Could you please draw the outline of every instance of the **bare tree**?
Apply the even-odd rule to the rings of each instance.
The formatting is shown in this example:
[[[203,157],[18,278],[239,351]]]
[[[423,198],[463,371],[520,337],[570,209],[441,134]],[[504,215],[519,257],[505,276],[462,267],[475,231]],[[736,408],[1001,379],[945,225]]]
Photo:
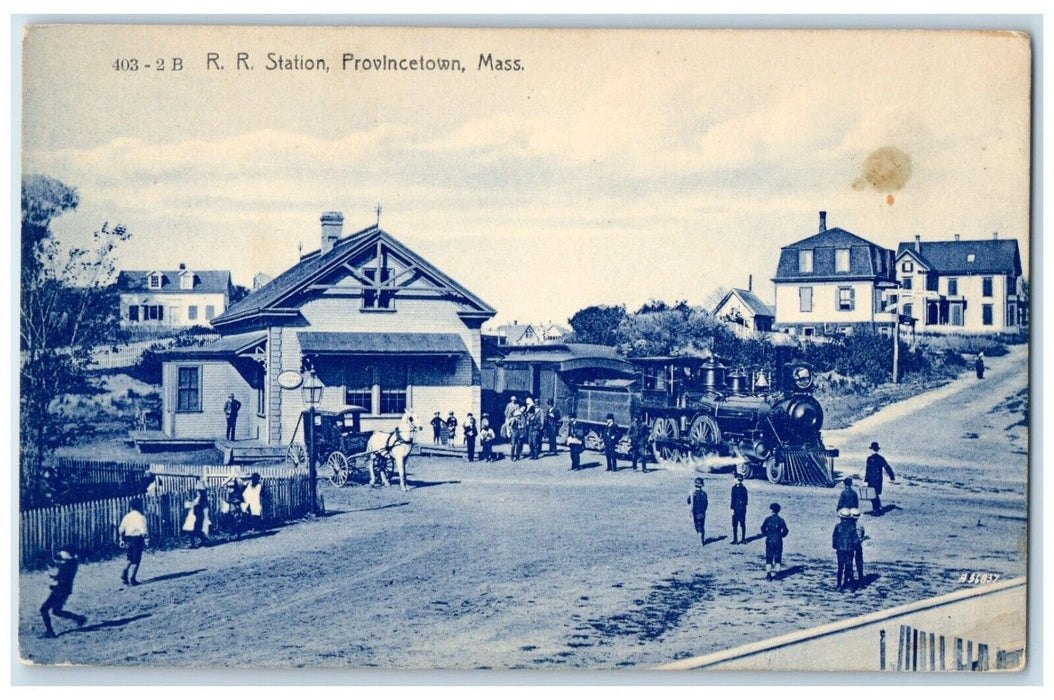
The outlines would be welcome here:
[[[89,248],[64,247],[51,234],[52,219],[76,208],[79,200],[77,191],[52,178],[37,175],[25,177],[22,184],[21,241],[20,405],[21,491],[23,499],[34,500],[40,491],[39,482],[47,457],[55,447],[65,442],[82,427],[64,418],[55,405],[57,397],[82,390],[90,384],[87,372],[92,360],[92,351],[97,345],[113,341],[117,328],[117,305],[112,286],[115,273],[114,254],[116,247],[130,236],[124,227],[105,224],[93,234]]]

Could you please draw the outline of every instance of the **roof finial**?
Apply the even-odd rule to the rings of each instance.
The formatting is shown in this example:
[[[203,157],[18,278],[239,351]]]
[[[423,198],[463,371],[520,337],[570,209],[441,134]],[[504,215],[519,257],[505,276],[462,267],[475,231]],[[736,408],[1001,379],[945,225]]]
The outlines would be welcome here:
[[[382,208],[381,204],[378,202],[376,206],[376,214],[377,218],[376,221],[376,225],[379,229],[380,215],[381,217]]]

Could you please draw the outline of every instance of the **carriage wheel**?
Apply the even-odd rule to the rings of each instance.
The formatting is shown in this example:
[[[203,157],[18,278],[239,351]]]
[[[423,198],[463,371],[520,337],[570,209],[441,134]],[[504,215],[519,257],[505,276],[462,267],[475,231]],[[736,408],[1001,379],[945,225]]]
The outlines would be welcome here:
[[[680,451],[675,447],[663,441],[675,440],[679,439],[679,426],[675,420],[661,417],[655,419],[650,434],[653,446],[653,453],[658,463],[676,461],[680,455]]]
[[[774,484],[782,483],[784,476],[785,467],[783,461],[778,459],[774,456],[770,456],[764,463],[764,470],[769,481]]]
[[[334,486],[339,488],[344,486],[348,480],[349,465],[347,457],[342,453],[338,451],[334,451],[328,457],[325,463],[325,469],[329,472],[329,477]]]
[[[289,445],[286,454],[286,461],[294,468],[299,469],[307,467],[307,452],[305,447],[302,443],[294,442]]]
[[[360,458],[356,457],[348,458],[347,473],[347,480],[355,484],[363,485],[369,483],[369,478],[368,467],[364,466],[366,462],[360,462]]]
[[[602,439],[598,432],[594,430],[589,430],[584,438],[584,447],[589,450],[596,451],[604,451],[604,444]]]
[[[689,429],[688,437],[690,453],[694,456],[704,457],[712,453],[711,449],[702,447],[703,444],[717,444],[722,440],[721,430],[717,422],[712,417],[700,413],[692,422]]]

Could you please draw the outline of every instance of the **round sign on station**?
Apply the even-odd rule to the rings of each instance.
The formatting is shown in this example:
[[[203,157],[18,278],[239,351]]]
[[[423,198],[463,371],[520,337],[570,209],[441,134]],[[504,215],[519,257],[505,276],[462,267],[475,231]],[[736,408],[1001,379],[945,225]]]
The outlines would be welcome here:
[[[300,373],[292,370],[287,370],[280,373],[277,378],[277,383],[284,389],[292,390],[297,388],[302,384],[303,379]]]

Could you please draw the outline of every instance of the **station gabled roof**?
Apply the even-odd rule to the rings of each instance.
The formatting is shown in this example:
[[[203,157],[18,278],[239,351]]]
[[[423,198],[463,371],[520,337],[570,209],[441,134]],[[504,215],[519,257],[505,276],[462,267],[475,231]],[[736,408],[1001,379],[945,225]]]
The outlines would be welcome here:
[[[299,302],[297,297],[305,293],[310,286],[332,274],[339,273],[350,260],[379,245],[412,263],[418,276],[425,278],[457,303],[460,315],[488,319],[497,312],[485,302],[385,231],[375,225],[338,239],[328,251],[317,250],[303,256],[298,263],[230,307],[222,314],[211,321],[212,325],[220,331],[271,314],[282,316],[294,315]]]

